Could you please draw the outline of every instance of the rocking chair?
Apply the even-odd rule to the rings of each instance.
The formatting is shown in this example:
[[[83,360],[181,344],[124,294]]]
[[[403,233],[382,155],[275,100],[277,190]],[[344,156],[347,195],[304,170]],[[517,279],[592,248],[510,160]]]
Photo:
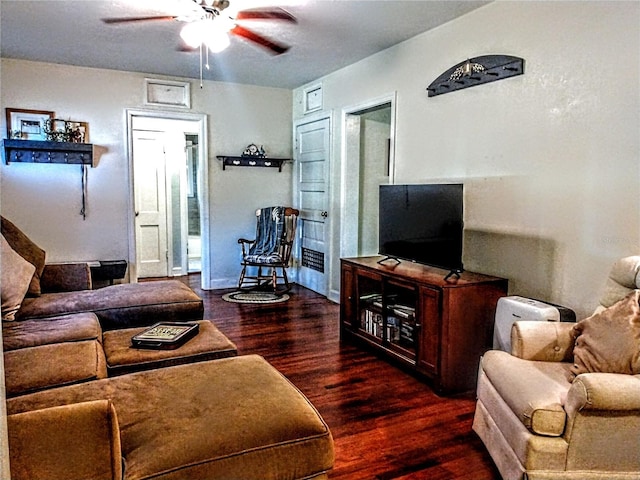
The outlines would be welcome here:
[[[290,290],[286,269],[289,265],[299,211],[289,207],[266,207],[256,211],[257,220],[256,235],[254,240],[239,238],[238,242],[242,248],[242,269],[237,288],[246,290],[251,289],[269,288],[277,294],[283,294]],[[279,279],[283,282],[281,289],[278,284]],[[249,271],[256,274],[250,276]]]

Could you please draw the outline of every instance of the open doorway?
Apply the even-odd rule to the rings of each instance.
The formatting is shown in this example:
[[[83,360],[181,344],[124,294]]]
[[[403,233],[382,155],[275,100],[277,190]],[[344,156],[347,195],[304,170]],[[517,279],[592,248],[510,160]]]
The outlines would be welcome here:
[[[145,277],[176,276],[198,271],[202,272],[202,288],[209,288],[208,233],[208,212],[206,199],[207,186],[206,121],[205,115],[158,112],[138,112],[128,111],[131,199],[132,211],[130,224],[131,236],[130,250],[132,281]]]
[[[200,193],[198,189],[199,156],[198,151],[199,136],[196,134],[187,134],[185,137],[186,142],[187,204],[187,267],[188,273],[196,273],[201,271],[202,261],[201,223],[200,216]]]
[[[343,189],[343,215],[341,229],[344,233],[342,237],[341,256],[360,256],[377,255],[378,248],[379,185],[393,183],[394,177],[395,94],[343,110],[343,144],[344,160],[342,181]]]

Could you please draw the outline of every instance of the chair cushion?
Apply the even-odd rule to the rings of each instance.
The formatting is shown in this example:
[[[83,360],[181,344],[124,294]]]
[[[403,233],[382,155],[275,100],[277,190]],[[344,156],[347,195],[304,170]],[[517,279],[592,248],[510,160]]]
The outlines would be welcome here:
[[[276,253],[264,255],[253,255],[249,254],[244,257],[244,262],[248,264],[255,264],[268,265],[273,264],[277,265],[278,264],[282,264],[283,260],[280,254]]]
[[[35,267],[35,271],[30,281],[28,293],[29,296],[39,296],[41,293],[40,279],[45,267],[46,252],[32,241],[19,229],[11,222],[4,217],[0,217],[1,232],[11,247],[21,256]]]
[[[596,372],[630,374],[640,374],[640,290],[633,290],[630,294],[610,307],[579,322],[573,328],[575,343],[573,351],[574,360],[570,370],[573,375],[590,372]]]
[[[260,356],[248,355],[145,371],[38,393],[7,400],[7,409],[9,414],[53,406],[107,398],[112,401],[117,411],[121,430],[122,449],[126,464],[126,479],[146,479],[167,480],[216,478],[258,480],[281,478],[296,479],[313,478],[329,470],[334,460],[333,441],[329,429],[313,406],[301,392]]]
[[[1,246],[0,253],[2,267],[0,280],[1,290],[2,320],[13,321],[29,288],[30,283],[35,271],[35,267],[13,250],[4,237],[0,234],[0,242]]]
[[[484,372],[491,383],[514,413],[530,431],[539,435],[552,436],[560,436],[564,432],[566,421],[566,414],[563,407],[566,396],[571,384],[568,380],[568,371],[570,364],[555,362],[528,361],[513,356],[506,352],[493,350],[485,353],[481,361]]]

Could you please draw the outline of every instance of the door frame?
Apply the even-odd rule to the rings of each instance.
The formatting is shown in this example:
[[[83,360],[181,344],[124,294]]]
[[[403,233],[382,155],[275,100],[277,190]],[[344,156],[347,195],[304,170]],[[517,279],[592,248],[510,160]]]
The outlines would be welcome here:
[[[130,282],[138,282],[135,222],[135,202],[134,191],[135,181],[133,171],[133,118],[138,117],[197,122],[196,130],[199,136],[198,151],[199,162],[197,166],[200,170],[198,191],[203,193],[199,197],[202,251],[201,289],[211,289],[210,268],[210,253],[209,230],[210,219],[209,208],[209,168],[207,131],[207,114],[138,109],[126,109],[126,128],[128,168],[127,172],[129,188],[128,213]]]
[[[342,161],[340,183],[341,187],[340,204],[341,217],[340,228],[340,257],[353,257],[358,255],[359,235],[359,188],[347,188],[347,184],[353,185],[353,178],[357,179],[358,186],[360,179],[360,151],[359,146],[360,134],[355,135],[351,133],[348,124],[350,116],[387,104],[391,105],[390,137],[389,152],[389,183],[393,184],[395,180],[395,149],[397,93],[393,92],[361,103],[343,108],[341,120],[341,156]]]
[[[325,224],[325,265],[328,267],[325,272],[325,289],[328,298],[336,297],[332,293],[331,284],[333,261],[332,261],[334,249],[331,240],[333,238],[334,224],[333,212],[331,206],[333,203],[331,199],[334,158],[333,146],[334,142],[333,127],[334,123],[332,111],[323,111],[302,117],[294,121],[292,134],[294,159],[293,165],[292,186],[293,198],[297,201],[299,192],[298,188],[299,168],[299,163],[295,155],[297,151],[296,141],[298,128],[304,125],[317,122],[324,120],[328,120],[329,142],[328,157],[326,161],[328,162],[326,171],[328,175],[326,196],[327,200],[326,210],[328,213],[328,220]],[[296,283],[298,280],[299,269],[301,265],[301,235],[302,229],[298,228],[296,233],[295,262],[294,276]],[[295,209],[300,205],[294,204]]]

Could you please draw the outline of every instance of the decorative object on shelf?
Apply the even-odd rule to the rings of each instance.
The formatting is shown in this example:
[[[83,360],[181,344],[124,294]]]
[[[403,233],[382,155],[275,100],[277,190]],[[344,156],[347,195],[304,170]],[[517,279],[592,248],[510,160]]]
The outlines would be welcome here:
[[[44,129],[47,141],[78,143],[88,143],[88,124],[89,123],[52,118],[45,121],[44,125]]]
[[[518,57],[503,55],[487,55],[474,58],[468,59],[452,67],[437,78],[427,88],[429,98],[430,97],[439,95],[519,75],[524,74],[524,60]]]
[[[54,112],[48,111],[10,108],[6,108],[7,138],[11,139],[32,140],[46,140],[46,134],[44,129],[46,121],[54,118]]]
[[[254,145],[253,143],[248,145],[245,149],[242,154],[243,157],[255,157],[264,158],[266,157],[266,153],[264,147],[261,145],[259,148],[255,143]]]
[[[217,156],[217,158],[223,162],[223,170],[225,170],[227,166],[262,167],[273,167],[278,168],[281,173],[282,169],[282,164],[290,159],[278,158],[267,158],[266,156],[254,155],[243,155],[241,156]]]

